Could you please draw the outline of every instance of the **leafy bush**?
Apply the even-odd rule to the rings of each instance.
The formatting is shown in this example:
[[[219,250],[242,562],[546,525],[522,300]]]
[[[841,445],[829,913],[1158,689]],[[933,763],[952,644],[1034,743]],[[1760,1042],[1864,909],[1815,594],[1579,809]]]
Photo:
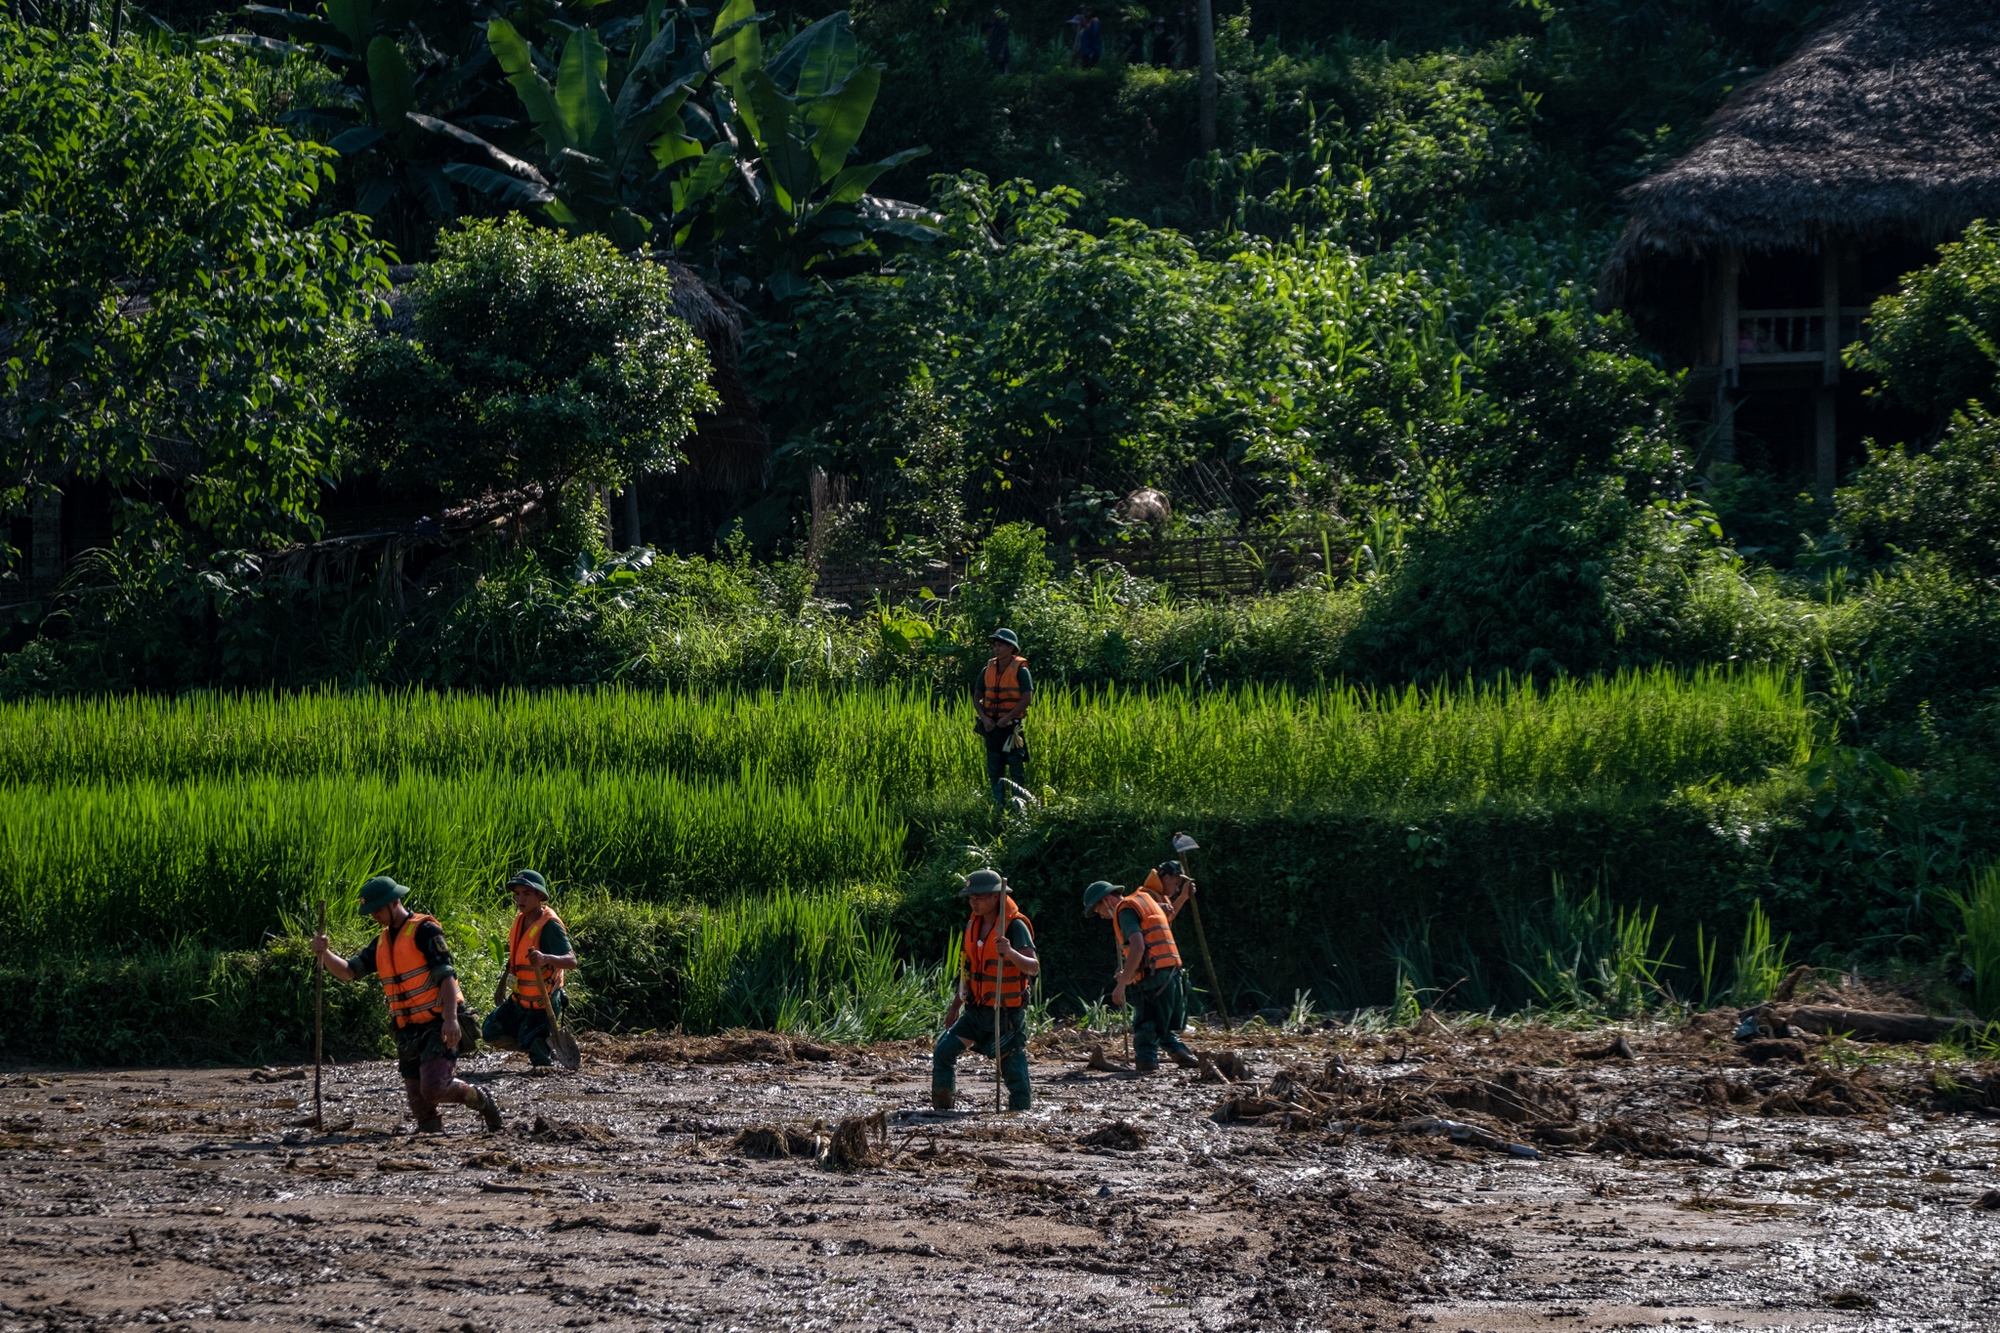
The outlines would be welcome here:
[[[222,543],[281,542],[315,529],[317,496],[329,476],[334,412],[315,373],[319,350],[342,321],[368,307],[386,282],[382,252],[350,214],[303,222],[332,176],[332,152],[269,126],[244,76],[214,57],[164,54],[134,42],[110,50],[96,36],[59,37],[0,22],[0,144],[13,168],[0,185],[0,302],[7,310],[7,360],[0,384],[0,519],[75,479],[108,483],[136,540],[148,541],[178,512]],[[178,479],[174,504],[156,490],[163,475]],[[0,564],[13,557],[0,533]]]
[[[565,238],[515,217],[502,223],[478,222],[439,238],[437,260],[422,270],[411,291],[416,339],[375,332],[357,333],[342,350],[339,391],[361,462],[400,487],[436,488],[450,498],[477,494],[494,487],[535,483],[556,490],[572,482],[619,486],[644,473],[671,470],[697,413],[717,407],[706,350],[673,310],[673,280],[663,265],[625,258],[599,236]]]
[[[1483,391],[1461,427],[1469,444],[1462,466],[1467,485],[1448,511],[1422,528],[1394,573],[1369,585],[1346,657],[1360,675],[1379,682],[1515,675],[1535,678],[1600,671],[1672,657],[1692,574],[1712,557],[1717,530],[1700,505],[1678,494],[1681,468],[1667,406],[1674,381],[1630,350],[1618,325],[1563,317],[1505,322],[1477,382]]]
[[[2000,368],[2000,232],[1983,220],[1968,227],[1960,240],[1939,246],[1939,261],[1905,277],[1900,291],[1877,300],[1869,315],[1865,340],[1845,350],[1848,365],[1882,375],[1885,390],[1899,401],[1942,420],[1974,399],[1991,400]]]
[[[1836,496],[1838,526],[1862,557],[1876,561],[1927,553],[1939,558],[1961,577],[1989,582],[2000,578],[2000,419],[1976,404],[1955,415],[1943,437],[1930,451],[1912,454],[1905,445],[1871,448],[1868,461]]]

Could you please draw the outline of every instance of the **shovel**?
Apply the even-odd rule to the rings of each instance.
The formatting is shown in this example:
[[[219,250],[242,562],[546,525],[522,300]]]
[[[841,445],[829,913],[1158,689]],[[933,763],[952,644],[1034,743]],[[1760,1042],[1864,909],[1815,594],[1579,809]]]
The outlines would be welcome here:
[[[545,969],[537,967],[537,972],[541,985],[543,998],[550,1014],[552,1025],[548,1043],[552,1059],[560,1067],[569,1072],[578,1071],[581,1061],[580,1051],[574,1038],[564,1027],[550,973]]]
[[[1195,931],[1196,940],[1211,987],[1213,998],[1227,1033],[1234,1031],[1206,939],[1198,902],[1192,894],[1187,901]],[[1184,833],[1176,833],[1173,838],[1173,848],[1185,861],[1189,852],[1199,849],[1199,844],[1190,836]]]

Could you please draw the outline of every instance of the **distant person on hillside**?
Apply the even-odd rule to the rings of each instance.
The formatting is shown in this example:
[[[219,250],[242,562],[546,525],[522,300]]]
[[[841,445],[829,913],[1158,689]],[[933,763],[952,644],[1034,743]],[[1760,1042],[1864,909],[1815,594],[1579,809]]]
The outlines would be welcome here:
[[[995,6],[988,21],[984,26],[986,56],[991,67],[997,72],[1003,74],[1007,72],[1011,56],[1009,41],[1010,33],[1006,12],[1002,8]]]
[[[1065,22],[1065,42],[1069,50],[1072,61],[1078,58],[1081,32],[1087,20],[1085,13],[1080,10]]]
[[[502,1128],[501,1112],[491,1092],[455,1078],[455,1063],[462,1053],[470,1053],[462,1023],[471,1019],[441,926],[433,917],[411,912],[402,901],[410,891],[387,876],[376,876],[362,885],[360,911],[383,927],[380,935],[349,960],[333,954],[327,935],[317,934],[310,943],[322,966],[335,977],[350,981],[374,972],[379,975],[394,1029],[400,1073],[418,1133],[442,1133],[441,1104],[456,1103],[476,1108],[490,1133]]]
[[[1146,64],[1145,51],[1146,32],[1144,26],[1135,26],[1127,30],[1122,58],[1127,65],[1140,66]]]
[[[1163,15],[1155,15],[1151,21],[1150,60],[1153,65],[1165,67],[1172,65],[1172,42],[1169,32],[1167,18]]]
[[[549,891],[544,877],[534,870],[520,870],[506,883],[518,911],[509,933],[507,971],[498,982],[494,996],[495,1008],[482,1027],[482,1039],[501,1049],[512,1047],[525,1051],[537,1070],[554,1065],[548,1042],[554,1020],[565,1005],[564,973],[580,965],[560,917],[548,906]]]
[[[1033,686],[1026,659],[1019,654],[1019,640],[1011,629],[998,628],[990,638],[993,654],[976,679],[973,692],[978,726],[985,740],[988,780],[994,802],[1004,804],[1007,792],[1002,773],[1007,773],[1016,785],[1024,783],[1028,750],[1022,724],[1033,699]]]
[[[1079,33],[1077,48],[1079,63],[1085,68],[1093,68],[1101,61],[1103,40],[1101,24],[1095,14],[1087,11],[1085,21]]]

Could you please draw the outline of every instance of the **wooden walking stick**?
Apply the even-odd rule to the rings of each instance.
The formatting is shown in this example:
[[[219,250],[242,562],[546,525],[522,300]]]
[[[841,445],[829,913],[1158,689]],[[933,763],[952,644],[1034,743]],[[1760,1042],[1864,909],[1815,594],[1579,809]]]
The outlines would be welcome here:
[[[1214,1002],[1223,1022],[1226,1032],[1233,1032],[1233,1027],[1206,938],[1196,896],[1191,892],[1187,901],[1195,930],[1196,941],[1211,985]],[[1186,833],[1175,833],[1172,845],[1183,861],[1183,874],[1190,879],[1194,878],[1188,872],[1187,853],[1199,849],[1199,844]]]
[[[322,1098],[323,1022],[323,983],[325,967],[316,955],[313,960],[315,1003],[314,1113],[313,1126],[315,1130],[324,1130]],[[324,936],[326,929],[326,912],[324,899],[318,903],[318,933]]]

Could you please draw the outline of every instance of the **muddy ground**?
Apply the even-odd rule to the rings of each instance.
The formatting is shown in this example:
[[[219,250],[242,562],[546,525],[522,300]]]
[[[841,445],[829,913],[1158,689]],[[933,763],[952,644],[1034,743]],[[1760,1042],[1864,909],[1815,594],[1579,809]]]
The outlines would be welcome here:
[[[298,1126],[312,1093],[290,1070],[10,1071],[0,1082],[0,1330],[218,1328],[441,1330],[652,1329],[1600,1329],[2000,1329],[2000,1207],[1998,1121],[1984,1068],[1938,1065],[1925,1050],[1802,1044],[1747,1053],[1720,1024],[1619,1035],[1491,1028],[1384,1037],[1335,1028],[1311,1034],[1200,1034],[1197,1046],[1242,1054],[1247,1081],[1090,1067],[1075,1035],[1037,1041],[1033,1112],[927,1112],[928,1052],[911,1044],[849,1052],[767,1038],[587,1042],[581,1073],[532,1079],[521,1056],[481,1055],[463,1068],[498,1094],[508,1126],[487,1136],[469,1111],[450,1107],[445,1136],[414,1137],[390,1063],[328,1069],[325,1133]],[[968,1057],[960,1096],[990,1102],[991,1063]]]

